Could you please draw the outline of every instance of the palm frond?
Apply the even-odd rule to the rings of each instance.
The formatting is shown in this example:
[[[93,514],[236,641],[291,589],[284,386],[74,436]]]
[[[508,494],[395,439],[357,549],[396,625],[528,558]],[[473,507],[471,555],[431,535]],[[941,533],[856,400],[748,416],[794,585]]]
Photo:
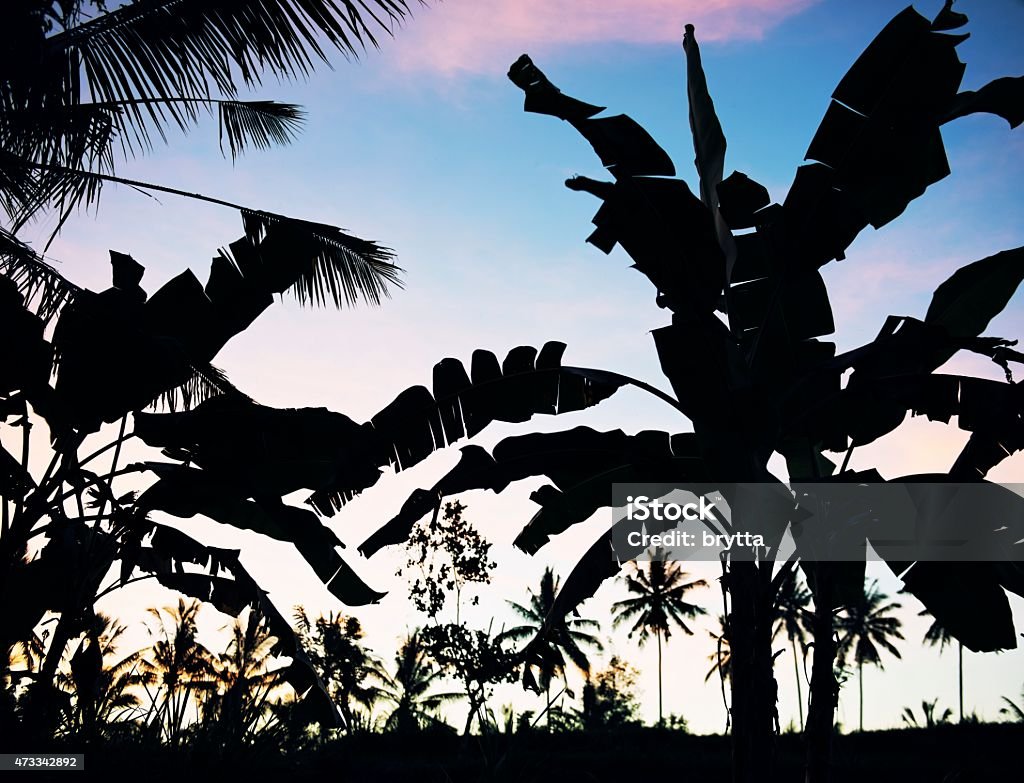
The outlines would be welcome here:
[[[94,104],[55,105],[5,107],[0,113],[0,144],[8,156],[7,166],[17,173],[19,161],[49,166],[111,173],[114,167],[112,142],[124,131],[120,119],[121,111],[119,107]],[[9,184],[13,185],[23,179],[23,174],[17,174]],[[24,193],[17,200],[32,202]]]
[[[1003,696],[1002,698],[1007,706],[1000,709],[1000,714],[1007,715],[1017,722],[1024,723],[1024,707],[1015,703],[1015,702],[1007,697]]]
[[[246,0],[209,0],[199,3],[182,0],[139,0],[46,39],[46,50],[51,56],[81,61],[90,94],[101,100],[159,99],[183,94],[187,97],[207,97],[210,83],[226,96],[233,96],[238,88],[231,65],[236,66],[244,84],[259,84],[264,68],[279,77],[295,77],[309,73],[316,60],[327,62],[319,41],[321,34],[346,57],[358,56],[367,46],[379,46],[375,33],[387,32],[409,12],[405,0],[377,0],[370,4],[362,0],[264,0],[257,4]]]
[[[16,232],[35,219],[46,209],[52,209],[57,215],[56,225],[51,235],[50,243],[59,232],[67,220],[76,209],[83,208],[87,210],[97,204],[105,182],[117,180],[113,176],[104,172],[69,166],[40,163],[28,159],[4,154],[4,168],[10,171],[10,178],[16,179],[23,192],[19,199],[5,198],[4,207],[9,216],[12,230]]]
[[[531,638],[537,634],[538,626],[519,626],[502,632],[496,637],[495,641],[500,644],[507,641],[516,642],[520,642]]]
[[[541,608],[532,604],[529,608],[507,599],[506,602],[513,611],[521,618],[535,623],[539,623],[543,621],[544,613]]]
[[[226,140],[232,160],[238,157],[247,145],[260,149],[269,149],[273,144],[283,145],[291,143],[302,126],[305,115],[301,108],[293,104],[278,103],[273,101],[218,101],[220,140],[222,152]]]
[[[65,278],[30,247],[4,228],[0,227],[0,274],[14,282],[25,301],[25,305],[31,309],[46,323],[53,318],[63,306],[70,302],[80,289]]]
[[[285,226],[294,230],[295,241],[312,243],[314,254],[312,263],[299,277],[296,283],[289,289],[300,303],[324,306],[330,301],[337,307],[352,306],[361,298],[374,305],[379,305],[384,298],[390,298],[389,286],[402,287],[400,276],[403,270],[394,263],[394,252],[372,241],[352,236],[333,226],[295,219],[273,213],[242,209],[243,223],[247,238],[252,242],[260,242],[271,226]]]
[[[389,34],[410,14],[406,0],[205,0],[134,0],[85,22],[75,13],[59,17],[59,29],[42,40],[31,35],[12,38],[14,61],[29,63],[6,74],[0,88],[0,206],[17,229],[48,206],[58,210],[58,231],[74,209],[96,203],[104,180],[87,174],[113,174],[116,143],[127,158],[151,148],[154,133],[166,140],[168,126],[188,130],[206,110],[219,106],[221,142],[234,159],[244,148],[290,142],[303,118],[298,107],[266,101],[237,101],[241,85],[257,86],[266,72],[283,79],[307,75],[317,62],[327,62],[323,39],[349,59],[378,44],[380,34]],[[28,7],[12,12],[26,30],[53,19]]]
[[[208,364],[204,365],[192,364],[192,372],[187,380],[175,387],[164,391],[147,407],[152,409],[169,411],[188,410],[211,398],[223,395],[228,395],[249,400],[248,396],[237,389],[228,379],[224,372],[215,366]]]

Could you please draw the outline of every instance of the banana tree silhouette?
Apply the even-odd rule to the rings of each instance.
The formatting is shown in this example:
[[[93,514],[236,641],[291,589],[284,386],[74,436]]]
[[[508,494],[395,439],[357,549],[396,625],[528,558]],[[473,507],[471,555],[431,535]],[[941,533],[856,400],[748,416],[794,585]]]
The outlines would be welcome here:
[[[567,666],[569,662],[587,677],[590,672],[590,661],[586,652],[602,652],[603,644],[595,633],[600,628],[597,621],[579,617],[564,617],[547,632],[542,645],[535,645],[531,650],[531,657],[524,673],[524,683],[535,683],[545,694],[546,721],[549,729],[552,706],[551,685],[553,680],[560,675],[567,690],[568,686]],[[533,640],[543,628],[553,606],[559,587],[559,580],[548,566],[542,576],[538,591],[529,590],[529,602],[525,605],[511,601],[506,602],[525,623],[503,631],[495,640],[500,644],[508,641],[519,643]],[[532,669],[538,670],[535,676]]]
[[[791,644],[794,663],[794,670],[801,732],[804,728],[803,699],[801,689],[801,664],[806,662],[807,637],[811,630],[811,614],[809,610],[812,594],[799,580],[799,574],[795,570],[789,572],[779,586],[775,599],[775,612],[776,620],[772,640],[776,639],[783,632]],[[798,643],[803,654],[798,654]]]
[[[74,300],[61,308],[50,340],[46,340],[43,304],[56,302],[37,295],[36,313],[26,304],[32,281],[0,278],[0,320],[10,327],[9,355],[0,366],[0,402],[4,425],[22,430],[20,460],[2,449],[3,510],[0,555],[0,596],[7,619],[0,631],[4,648],[28,636],[48,610],[59,614],[36,686],[52,681],[68,642],[80,634],[94,600],[132,581],[152,576],[168,587],[213,604],[234,616],[247,606],[258,607],[278,641],[274,652],[294,659],[287,678],[298,694],[309,694],[323,720],[336,715],[287,623],[239,563],[237,552],[208,547],[150,516],[156,511],[186,518],[197,514],[292,543],[334,593],[357,605],[378,598],[340,559],[337,537],[312,512],[286,505],[281,498],[303,485],[327,492],[351,492],[374,482],[381,471],[365,462],[350,466],[337,443],[369,429],[323,409],[277,410],[258,405],[236,390],[210,362],[228,340],[246,329],[273,301],[274,294],[297,290],[331,292],[333,279],[343,279],[351,296],[371,300],[388,278],[358,257],[341,257],[332,274],[323,274],[320,246],[290,220],[262,229],[248,223],[246,235],[216,255],[205,286],[188,270],[148,297],[140,285],[145,268],[128,255],[111,252],[113,287],[99,294],[74,288]],[[50,431],[49,465],[40,478],[29,470],[33,414],[40,414]],[[163,446],[168,460],[121,464],[122,446],[132,437]],[[141,493],[124,491],[122,481],[149,473],[158,479]],[[155,402],[193,410],[162,415],[140,412]],[[93,443],[107,424],[118,424],[117,438],[102,445]],[[22,245],[18,251],[42,269],[46,264]],[[170,423],[175,437],[164,435]]]
[[[961,349],[986,355],[1005,369],[1024,358],[1008,340],[981,336],[1024,278],[1024,247],[968,264],[937,287],[925,317],[891,316],[873,342],[843,354],[821,338],[836,330],[820,267],[841,258],[861,230],[886,226],[925,190],[949,174],[940,127],[961,116],[988,111],[1018,127],[1024,78],[999,79],[975,91],[959,91],[964,68],[955,51],[963,36],[946,34],[968,21],[947,4],[933,21],[907,8],[886,26],[843,78],[783,204],[772,204],[765,188],[739,172],[723,179],[726,142],[710,95],[692,26],[686,31],[687,87],[701,197],[693,195],[662,148],[629,116],[595,117],[604,109],[563,95],[525,55],[510,68],[510,79],[525,92],[525,110],[563,119],[589,141],[615,181],[575,177],[565,185],[602,200],[589,241],[606,254],[619,244],[657,288],[657,303],[671,312],[671,324],[654,331],[655,346],[674,397],[636,380],[592,371],[586,376],[631,384],[656,395],[688,418],[694,432],[596,432],[590,428],[506,438],[489,453],[477,446],[464,447],[459,465],[432,487],[414,492],[397,515],[359,548],[366,555],[405,539],[416,520],[437,509],[445,496],[474,489],[501,491],[514,481],[542,474],[552,481],[531,496],[540,508],[514,542],[531,554],[559,533],[610,505],[614,482],[714,482],[723,493],[736,482],[779,483],[766,467],[774,452],[784,456],[790,481],[860,483],[886,481],[875,471],[847,471],[852,450],[895,430],[909,412],[948,422],[952,415],[972,436],[948,473],[929,477],[894,477],[890,481],[978,481],[1001,460],[1024,447],[1019,386],[934,372]],[[774,597],[790,569],[803,569],[814,596],[814,661],[812,665],[807,774],[811,782],[827,780],[836,701],[833,613],[863,592],[864,562],[830,562],[811,551],[777,568],[775,554],[791,519],[763,531],[734,521],[733,532],[765,533],[766,552],[734,551],[726,566],[732,658],[734,779],[760,780],[771,775],[776,713],[771,643]],[[1024,576],[1016,563],[941,563],[890,558],[909,589],[971,649],[988,651],[1016,646],[1006,590],[1024,593]],[[619,561],[641,553],[613,550],[611,530],[594,543],[562,586],[540,635],[619,572]],[[403,444],[428,452],[463,436],[461,409],[454,405],[441,420],[426,427],[411,420]],[[493,396],[490,411],[504,410],[508,421],[523,421],[561,399],[519,392]],[[452,364],[436,368],[435,383],[444,392],[470,384],[452,381]],[[521,348],[514,357],[533,368],[533,349]],[[839,472],[824,452],[846,452]],[[693,367],[701,368],[701,383],[694,383]]]
[[[102,0],[22,0],[6,8],[0,48],[0,203],[6,219],[0,229],[0,324],[6,337],[0,351],[0,423],[22,429],[20,459],[0,448],[0,493],[3,497],[0,554],[0,602],[11,621],[0,633],[5,650],[49,609],[61,614],[40,673],[43,686],[54,678],[67,643],[83,629],[86,613],[95,597],[146,573],[235,614],[247,605],[261,607],[279,640],[277,652],[294,658],[289,680],[299,693],[311,693],[325,716],[329,705],[284,618],[269,603],[232,553],[210,549],[174,530],[150,521],[151,505],[135,506],[132,494],[114,494],[114,478],[141,470],[118,465],[129,415],[156,400],[189,407],[215,393],[241,397],[209,362],[226,340],[243,329],[280,293],[289,291],[305,304],[380,302],[400,280],[390,250],[330,226],[303,221],[171,187],[116,177],[114,160],[146,152],[173,127],[188,131],[205,113],[218,114],[222,148],[234,158],[246,149],[290,142],[301,125],[303,112],[295,105],[237,99],[240,88],[257,86],[266,72],[280,78],[302,76],[326,57],[322,41],[353,57],[407,15],[405,0],[278,0],[256,3],[246,0],[139,0],[108,9]],[[139,284],[143,269],[129,256],[113,253],[114,287],[99,295],[78,289],[17,236],[19,230],[46,210],[57,213],[55,235],[76,207],[94,205],[105,182],[185,196],[241,210],[246,237],[217,256],[206,289],[188,272],[147,300]],[[236,496],[219,507],[244,525],[312,549],[311,539],[325,540],[319,525],[269,499],[263,512]],[[28,471],[32,412],[46,418],[54,453],[41,480]],[[79,452],[87,436],[109,421],[120,422],[118,438],[83,457]],[[84,466],[113,450],[109,473],[100,476]],[[332,550],[325,546],[316,563],[326,582],[332,562]],[[121,577],[106,587],[101,583],[119,560]],[[63,310],[51,345],[44,328]],[[50,540],[36,559],[25,561],[44,535]],[[212,577],[188,571],[195,565],[210,565]],[[56,388],[48,381],[59,357]],[[21,602],[20,590],[30,590],[33,599]]]
[[[951,645],[955,642],[958,649],[958,685],[959,707],[959,719],[962,723],[964,719],[964,691],[963,668],[963,643],[957,639],[937,620],[933,618],[932,623],[926,631],[922,641],[933,647],[938,646],[940,655],[947,645]],[[918,616],[931,616],[927,609],[918,612]]]
[[[667,553],[659,546],[652,553],[646,570],[634,562],[634,573],[625,575],[626,586],[631,597],[612,605],[614,627],[632,623],[629,633],[630,639],[635,632],[642,648],[652,632],[656,638],[658,653],[658,726],[663,726],[662,661],[662,638],[668,641],[673,626],[680,628],[686,635],[693,635],[693,631],[685,622],[706,613],[702,607],[686,602],[685,597],[690,590],[708,586],[705,580],[686,581],[688,575],[676,561],[666,561]]]
[[[840,660],[845,661],[849,655],[857,666],[859,686],[859,729],[863,732],[863,665],[868,664],[883,668],[880,648],[887,651],[898,659],[902,656],[890,639],[904,639],[900,630],[902,622],[890,614],[902,606],[897,602],[888,602],[889,597],[878,589],[876,581],[865,587],[862,598],[847,605],[836,621],[836,628],[840,635],[838,647]]]

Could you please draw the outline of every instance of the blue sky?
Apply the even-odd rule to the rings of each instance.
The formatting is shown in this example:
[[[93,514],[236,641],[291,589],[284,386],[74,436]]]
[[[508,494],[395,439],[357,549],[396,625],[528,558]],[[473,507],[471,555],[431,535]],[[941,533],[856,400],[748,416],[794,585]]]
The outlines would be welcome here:
[[[378,310],[310,311],[285,298],[216,359],[235,383],[260,402],[280,406],[325,406],[365,420],[410,384],[429,383],[433,363],[448,355],[467,360],[477,346],[502,354],[515,345],[564,340],[567,363],[610,368],[665,386],[648,332],[667,322],[650,285],[618,249],[607,257],[584,243],[597,202],[561,186],[571,174],[603,175],[592,149],[566,123],[522,112],[522,93],[504,77],[510,62],[526,51],[565,92],[637,118],[670,153],[680,174],[695,190],[680,44],[683,23],[695,22],[709,82],[729,144],[726,171],[738,169],[766,185],[776,201],[783,198],[839,78],[902,3],[742,0],[738,2],[449,0],[425,10],[357,64],[336,60],[300,84],[267,84],[257,95],[304,104],[310,117],[297,144],[247,156],[233,166],[217,150],[215,121],[122,168],[121,174],[218,196],[235,202],[338,225],[396,248],[408,287]],[[893,224],[860,236],[844,260],[825,269],[836,314],[840,350],[870,340],[888,313],[922,317],[933,289],[961,264],[1024,243],[1024,134],[991,115],[961,119],[943,130],[953,175],[934,186]],[[158,200],[110,187],[96,216],[75,217],[50,250],[70,279],[100,291],[109,284],[106,248],[129,252],[145,265],[148,291],[189,266],[204,280],[211,254],[241,232],[234,212],[161,195]],[[532,560],[509,547],[515,532],[532,514],[528,495],[540,482],[523,482],[498,499],[482,492],[464,497],[470,516],[494,542],[500,568],[479,616],[504,619],[503,597],[523,598],[548,562],[564,574],[602,527],[598,519],[569,532]],[[915,599],[904,595],[905,657],[865,676],[867,726],[895,725],[901,707],[934,697],[955,707],[955,660],[919,646],[924,627]],[[957,3],[971,18],[971,37],[958,50],[967,67],[964,89],[1024,71],[1024,3],[1008,0]],[[284,610],[300,600],[313,610],[340,609],[295,554],[283,547],[194,520],[186,526],[212,544],[242,546],[244,558]],[[720,731],[725,718],[716,682],[704,686],[710,618],[691,640],[674,635],[666,659],[666,711],[683,712],[695,731]],[[879,465],[884,475],[947,469],[965,435],[952,427],[913,419],[898,433],[854,454],[853,468]],[[331,521],[350,549],[395,512],[411,487],[428,485],[458,458],[454,451],[437,455],[409,474],[386,478]],[[667,407],[626,391],[592,411],[487,432],[476,441],[489,446],[504,434],[587,425],[599,429],[688,429]],[[387,552],[354,564],[372,585],[393,590],[380,606],[355,611],[368,627],[370,644],[388,655],[398,636],[418,622],[393,574],[401,554]],[[1017,695],[1024,680],[1024,652],[967,657],[968,707],[995,718],[1001,694]],[[639,651],[618,632],[612,646],[641,668],[645,718],[656,715],[654,650]],[[990,334],[1013,338],[1024,334],[1021,294],[990,327]],[[611,583],[583,607],[586,615],[605,622],[622,589]],[[783,722],[796,713],[788,652],[779,660]],[[959,359],[955,368],[1000,379],[1001,371],[979,360]],[[992,477],[1024,483],[1020,453]],[[856,722],[854,684],[843,693],[840,721]],[[117,601],[127,615],[154,595],[142,589]],[[720,612],[717,587],[702,596],[711,616]],[[501,698],[530,708],[537,705],[509,688]],[[900,586],[882,567],[876,571],[890,595]],[[1024,601],[1013,598],[1019,626],[1024,626]],[[941,2],[916,6],[932,16]]]

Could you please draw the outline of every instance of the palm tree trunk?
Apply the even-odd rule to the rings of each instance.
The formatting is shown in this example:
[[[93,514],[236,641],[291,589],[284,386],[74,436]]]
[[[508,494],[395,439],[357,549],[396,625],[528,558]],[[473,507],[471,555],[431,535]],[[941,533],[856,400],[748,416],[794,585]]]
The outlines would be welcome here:
[[[798,703],[800,726],[801,733],[804,729],[804,718],[802,698],[802,692],[800,679],[799,663],[797,658],[796,639],[792,636],[791,641],[793,650],[794,662],[794,668],[796,683],[798,698]]]
[[[960,723],[963,723],[964,719],[964,705],[963,670],[963,643],[958,640],[959,666],[959,709]]]
[[[863,684],[863,666],[861,661],[858,661],[859,698],[859,731],[863,732],[864,728],[863,721],[863,709],[864,705]]]
[[[658,685],[659,713],[658,726],[663,727],[663,703],[662,680],[662,649],[660,628],[655,629],[656,634],[658,651]]]
[[[550,695],[550,681],[549,681],[546,688],[546,727],[550,732],[551,726],[550,718],[551,714],[551,707],[552,705]]]

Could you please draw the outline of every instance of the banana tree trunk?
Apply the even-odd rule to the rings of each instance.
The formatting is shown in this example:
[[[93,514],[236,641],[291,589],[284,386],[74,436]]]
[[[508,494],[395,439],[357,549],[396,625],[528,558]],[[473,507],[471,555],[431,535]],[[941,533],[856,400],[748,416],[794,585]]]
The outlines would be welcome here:
[[[774,765],[777,688],[772,671],[771,633],[772,621],[770,594],[770,570],[759,568],[754,562],[733,561],[729,573],[732,610],[729,620],[730,662],[732,689],[733,783],[752,783],[771,779]]]
[[[805,733],[807,748],[805,775],[806,783],[827,783],[830,776],[831,750],[835,714],[838,698],[838,687],[833,668],[837,651],[833,631],[832,598],[832,579],[826,563],[816,563],[815,568],[816,579],[815,608],[813,623],[814,647],[808,711]]]

